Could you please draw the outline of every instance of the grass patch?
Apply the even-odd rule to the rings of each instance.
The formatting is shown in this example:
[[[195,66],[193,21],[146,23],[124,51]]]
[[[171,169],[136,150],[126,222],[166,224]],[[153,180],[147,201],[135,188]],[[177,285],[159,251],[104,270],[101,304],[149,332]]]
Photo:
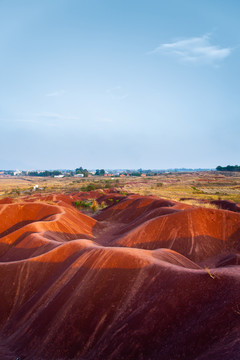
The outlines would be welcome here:
[[[86,209],[91,207],[92,205],[92,201],[88,201],[78,200],[79,201],[75,201],[74,204],[76,208],[84,208]]]

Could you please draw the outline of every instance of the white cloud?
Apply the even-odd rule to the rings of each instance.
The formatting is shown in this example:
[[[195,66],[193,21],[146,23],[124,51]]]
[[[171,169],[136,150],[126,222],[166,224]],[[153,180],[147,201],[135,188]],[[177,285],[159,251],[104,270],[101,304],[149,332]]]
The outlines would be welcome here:
[[[40,122],[38,120],[28,119],[18,119],[14,120],[17,122],[24,123],[34,124],[38,124]]]
[[[103,118],[98,118],[98,121],[106,123],[112,123],[113,121],[113,119],[109,117],[101,117]]]
[[[121,86],[116,86],[114,87],[106,90],[106,92],[109,96],[110,95],[111,98],[117,100],[122,100],[128,97],[128,94],[124,92],[124,91]]]
[[[15,121],[18,123],[22,124],[26,124],[30,126],[32,125],[41,126],[43,125],[43,123],[40,118],[39,120],[36,119],[16,119]],[[49,127],[58,127],[59,125],[58,123],[54,122],[53,122],[47,121],[49,122],[44,122],[44,127],[48,126]]]
[[[46,94],[47,97],[57,97],[65,94],[67,92],[64,90],[60,90],[56,91]]]
[[[42,118],[52,119],[59,120],[80,120],[80,118],[78,117],[72,116],[68,116],[56,113],[43,112],[41,113],[34,114],[35,117]]]
[[[208,34],[201,37],[194,37],[181,40],[175,42],[162,44],[150,53],[163,53],[177,56],[179,58],[183,61],[187,62],[203,64],[214,64],[226,58],[231,54],[232,50],[231,48],[221,48],[220,46],[211,44],[210,37]]]

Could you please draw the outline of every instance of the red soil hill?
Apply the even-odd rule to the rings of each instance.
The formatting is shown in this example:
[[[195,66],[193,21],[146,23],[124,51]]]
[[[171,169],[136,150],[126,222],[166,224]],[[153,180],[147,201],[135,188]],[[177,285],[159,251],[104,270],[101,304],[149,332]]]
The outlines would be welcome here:
[[[73,200],[82,196],[81,195],[57,196],[26,199],[18,203],[0,205],[0,272],[1,288],[0,311],[0,359],[74,359],[90,360],[112,359],[167,360],[182,359],[238,359],[240,348],[240,274],[239,270],[240,214],[229,211],[187,207],[180,204],[151,197],[130,196],[118,198],[111,194],[112,205],[92,217],[83,214],[72,206]],[[215,265],[210,268],[203,265],[210,260]],[[104,202],[101,194],[95,197]]]

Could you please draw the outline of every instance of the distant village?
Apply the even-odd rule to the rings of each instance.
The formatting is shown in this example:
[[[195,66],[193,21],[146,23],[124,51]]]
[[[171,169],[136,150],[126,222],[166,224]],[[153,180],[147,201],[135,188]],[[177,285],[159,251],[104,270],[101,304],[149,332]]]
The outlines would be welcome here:
[[[46,177],[62,178],[65,177],[77,177],[82,178],[99,176],[104,177],[116,177],[137,176],[141,177],[152,176],[156,176],[160,174],[166,173],[177,172],[187,172],[204,171],[215,170],[213,169],[191,169],[181,168],[177,169],[157,170],[145,170],[141,169],[135,170],[122,169],[108,170],[103,169],[89,170],[82,168],[84,167],[80,167],[73,170],[28,170],[0,170],[0,176],[7,177],[17,176]]]

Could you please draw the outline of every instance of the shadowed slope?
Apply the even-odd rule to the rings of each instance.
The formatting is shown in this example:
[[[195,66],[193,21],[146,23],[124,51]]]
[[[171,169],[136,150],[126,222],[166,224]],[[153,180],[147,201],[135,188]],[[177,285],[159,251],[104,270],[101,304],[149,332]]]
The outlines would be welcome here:
[[[114,359],[118,358],[139,359],[143,358],[158,359],[190,359],[210,346],[209,339],[213,337],[215,342],[240,323],[236,311],[240,294],[239,281],[239,273],[233,269],[227,273],[214,270],[214,279],[207,273],[176,253],[173,262],[168,249],[156,256],[148,251],[134,249],[100,248],[86,240],[79,240],[73,244],[67,243],[50,252],[32,260],[0,265],[2,287],[8,286],[10,280],[13,285],[7,297],[2,299],[2,306],[5,305],[2,332],[9,346],[18,354],[22,354],[29,358],[59,358]],[[5,285],[6,271],[8,275],[8,281]],[[215,300],[220,296],[221,302]],[[185,266],[179,266],[179,262]]]

